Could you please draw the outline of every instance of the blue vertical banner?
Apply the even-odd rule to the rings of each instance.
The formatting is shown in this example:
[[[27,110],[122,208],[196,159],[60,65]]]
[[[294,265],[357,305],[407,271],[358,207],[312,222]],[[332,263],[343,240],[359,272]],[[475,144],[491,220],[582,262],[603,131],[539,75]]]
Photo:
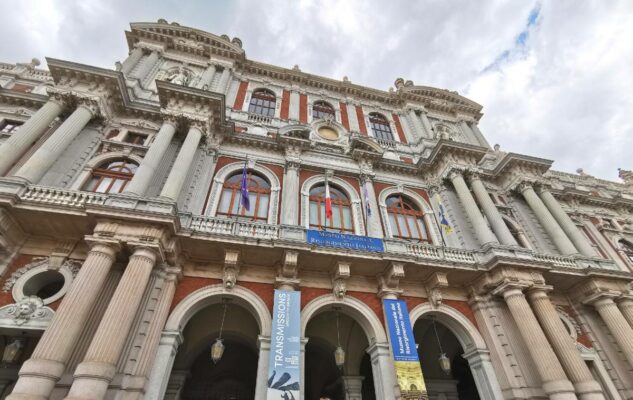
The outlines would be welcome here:
[[[267,400],[299,400],[300,396],[301,377],[300,370],[300,354],[301,350],[300,335],[300,291],[275,290],[274,297],[273,317],[269,366]]]
[[[397,378],[401,393],[403,399],[428,399],[426,388],[418,356],[418,351],[413,333],[406,302],[404,300],[384,299],[383,303],[385,315]]]

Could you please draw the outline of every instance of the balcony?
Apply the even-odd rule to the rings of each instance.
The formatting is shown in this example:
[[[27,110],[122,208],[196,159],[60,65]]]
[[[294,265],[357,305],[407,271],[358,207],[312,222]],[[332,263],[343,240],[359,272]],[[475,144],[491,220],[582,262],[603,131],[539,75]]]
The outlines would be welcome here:
[[[27,216],[33,216],[34,211],[79,217],[89,215],[113,216],[168,224],[183,238],[235,243],[236,239],[246,244],[273,247],[289,246],[293,248],[313,252],[352,255],[382,259],[391,259],[426,265],[448,266],[478,270],[486,270],[500,263],[523,265],[567,271],[606,271],[625,275],[612,260],[579,256],[567,256],[536,253],[527,249],[501,245],[487,246],[477,250],[461,249],[384,238],[384,253],[316,246],[307,243],[307,229],[302,226],[277,225],[232,218],[224,218],[178,213],[175,203],[158,198],[142,198],[122,194],[112,195],[33,185],[29,185],[20,180],[9,178],[0,178],[0,203],[18,209],[26,210],[25,221],[31,221]],[[46,224],[42,224],[41,229],[45,229]]]

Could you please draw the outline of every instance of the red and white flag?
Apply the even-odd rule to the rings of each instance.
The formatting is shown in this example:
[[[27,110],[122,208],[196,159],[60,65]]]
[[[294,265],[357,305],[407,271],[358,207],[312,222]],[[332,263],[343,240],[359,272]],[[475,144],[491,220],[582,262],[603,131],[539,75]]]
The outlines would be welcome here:
[[[328,180],[326,175],[325,184],[325,210],[326,218],[331,220],[332,218],[332,205],[330,193]]]

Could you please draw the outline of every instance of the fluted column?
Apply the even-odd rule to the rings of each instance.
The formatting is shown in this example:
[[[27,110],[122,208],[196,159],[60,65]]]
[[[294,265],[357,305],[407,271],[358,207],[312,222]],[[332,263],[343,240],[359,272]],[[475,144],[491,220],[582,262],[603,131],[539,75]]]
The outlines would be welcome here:
[[[120,71],[125,75],[129,74],[129,73],[137,64],[143,56],[143,50],[139,47],[135,47],[129,54],[129,55],[123,62]]]
[[[560,204],[548,190],[542,189],[540,192],[540,197],[543,202],[576,248],[585,256],[593,257],[597,256],[593,248],[584,235],[580,231],[576,225],[569,216],[563,209]]]
[[[411,122],[414,128],[415,136],[416,141],[421,138],[425,138],[429,137],[420,119],[413,108],[408,110],[407,115],[408,118]]]
[[[177,128],[176,122],[172,120],[165,120],[162,125],[155,138],[129,184],[125,188],[124,192],[141,196],[145,194],[159,164],[164,161],[163,158],[172,140]]]
[[[192,163],[193,163],[195,154],[203,134],[201,129],[196,126],[191,126],[188,132],[185,140],[179,152],[160,195],[161,196],[175,201],[177,200]]]
[[[199,80],[198,87],[204,90],[211,90],[211,85],[213,80],[216,73],[216,69],[215,64],[210,63],[212,64],[209,64]]]
[[[490,146],[488,142],[485,138],[485,137],[480,130],[476,122],[473,122],[470,126],[471,129],[478,141],[482,147],[490,148]]]
[[[631,327],[633,327],[633,298],[626,296],[627,297],[620,298],[617,303],[623,315],[628,322]]]
[[[55,99],[50,99],[36,112],[5,141],[0,147],[0,176],[5,175],[11,168],[30,147],[32,143],[39,139],[47,129],[52,121],[60,115],[63,109],[63,104],[59,101]]]
[[[505,245],[510,245],[517,246],[517,243],[507,226],[497,208],[491,199],[489,194],[480,178],[478,174],[473,174],[470,180],[472,189],[478,202],[487,218],[495,234],[501,243]]]
[[[360,189],[363,194],[363,203],[365,207],[363,211],[367,218],[367,235],[371,237],[380,238],[384,237],[383,231],[380,219],[380,213],[373,183],[373,180],[371,176],[366,174],[361,174],[361,184],[364,186]],[[371,215],[367,216],[366,207],[366,203],[368,200],[371,211]],[[364,198],[364,187],[367,191],[367,199]]]
[[[88,123],[97,112],[97,107],[92,104],[80,104],[76,109],[64,122],[42,145],[26,162],[15,174],[15,176],[25,179],[31,183],[37,183],[53,164]]]
[[[551,346],[544,334],[521,289],[517,287],[507,286],[498,291],[504,298],[506,303],[530,354],[542,383],[543,389],[550,399],[555,400],[568,400],[577,398],[574,393],[574,389],[571,383],[567,378],[564,371]]]
[[[608,296],[603,296],[592,302],[593,305],[598,312],[610,331],[615,340],[618,344],[620,349],[625,356],[631,366],[633,366],[633,328],[629,324],[620,310],[612,298]]]
[[[428,138],[433,138],[434,135],[432,127],[428,119],[427,113],[428,115],[428,113],[426,109],[422,109],[420,113],[420,118],[425,131]]]
[[[472,143],[476,145],[480,145],[474,133],[470,128],[469,124],[464,120],[459,120],[459,124],[463,132],[466,136],[468,140]]]
[[[283,225],[299,225],[298,217],[299,219],[299,179],[300,163],[296,161],[287,161],[282,192],[282,211],[281,220]]]
[[[75,378],[66,399],[92,399],[99,400],[104,398],[109,384],[116,372],[116,365],[122,351],[148,282],[156,260],[155,251],[144,247],[138,247],[130,257],[128,264],[93,338],[83,361],[77,367],[74,374]]]
[[[577,250],[561,228],[545,205],[534,191],[532,185],[525,183],[520,186],[519,189],[521,193],[541,224],[560,252],[565,255],[576,254]]]
[[[498,243],[496,238],[486,223],[466,183],[463,178],[461,173],[457,171],[452,171],[449,177],[452,183],[474,229],[478,240],[480,244],[493,243]]]
[[[365,378],[362,376],[342,376],[345,396],[345,400],[362,400],[362,382]]]
[[[133,373],[134,375],[148,377],[155,358],[163,329],[167,320],[177,284],[179,270],[174,268],[169,268],[165,273],[164,281],[158,301],[146,332],[146,339],[137,357],[137,362]]]
[[[540,324],[563,367],[567,375],[573,384],[579,399],[584,400],[604,400],[601,387],[595,380],[585,361],[582,358],[573,340],[566,330],[555,308],[548,297],[547,290],[550,288],[538,287],[528,290],[528,297],[532,305],[535,314]]]
[[[227,88],[230,80],[230,68],[229,68],[225,66],[220,77],[216,91],[222,93],[226,93]]]
[[[68,292],[63,299],[49,326],[44,332],[35,349],[30,359],[25,362],[20,371],[20,376],[11,395],[7,398],[13,400],[34,399],[47,399],[51,393],[57,381],[62,375],[68,361],[94,305],[102,287],[115,260],[119,247],[118,243],[98,242],[94,243]]]
[[[147,56],[142,62],[138,69],[135,73],[134,76],[142,82],[151,71],[159,60],[160,56],[159,52],[155,50],[151,50]]]

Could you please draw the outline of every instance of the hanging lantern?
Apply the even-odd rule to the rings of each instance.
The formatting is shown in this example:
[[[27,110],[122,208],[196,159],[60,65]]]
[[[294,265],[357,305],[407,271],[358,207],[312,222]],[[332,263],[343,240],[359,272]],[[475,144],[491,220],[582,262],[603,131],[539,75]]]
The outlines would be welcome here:
[[[227,307],[227,300],[223,299],[224,304],[222,317],[220,329],[218,337],[211,347],[211,358],[215,365],[218,363],[222,357],[225,349],[225,347],[223,343],[222,336],[223,327],[225,319]]]
[[[335,361],[336,364],[339,369],[343,367],[345,363],[345,352],[341,346],[339,344],[336,349],[334,353]]]
[[[213,345],[211,347],[211,357],[214,364],[217,364],[222,357],[224,352],[225,347],[221,338],[217,338]]]
[[[24,345],[22,340],[18,339],[14,339],[10,344],[6,345],[3,353],[2,360],[3,363],[11,364],[16,362],[18,359],[22,349]]]
[[[451,364],[450,360],[446,355],[445,353],[441,353],[438,360],[441,369],[445,374],[450,375],[451,373]]]

